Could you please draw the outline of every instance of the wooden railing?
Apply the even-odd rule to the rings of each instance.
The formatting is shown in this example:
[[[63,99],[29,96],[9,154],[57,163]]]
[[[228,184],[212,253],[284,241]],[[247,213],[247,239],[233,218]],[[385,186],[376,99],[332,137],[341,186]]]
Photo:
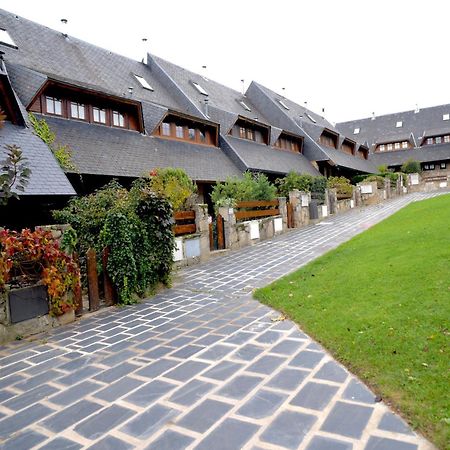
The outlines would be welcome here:
[[[236,208],[237,211],[235,213],[236,221],[251,220],[251,219],[267,217],[278,215],[280,214],[279,209],[279,200],[273,200],[271,201],[245,201],[237,203]]]
[[[174,213],[175,224],[173,227],[173,231],[175,236],[179,236],[183,235],[196,233],[197,229],[196,230],[195,215],[195,211],[179,211]]]

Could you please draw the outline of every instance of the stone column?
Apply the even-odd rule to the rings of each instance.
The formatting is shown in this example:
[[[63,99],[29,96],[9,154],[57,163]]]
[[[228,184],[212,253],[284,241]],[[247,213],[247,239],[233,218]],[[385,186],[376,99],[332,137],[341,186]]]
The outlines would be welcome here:
[[[210,255],[210,251],[209,232],[208,208],[206,204],[195,204],[192,208],[195,212],[195,220],[197,233],[200,234],[200,259],[204,260],[208,259]]]
[[[327,202],[328,208],[328,212],[331,216],[331,214],[336,214],[337,212],[337,191],[334,187],[334,189],[327,189],[327,194],[328,204]]]
[[[219,207],[219,214],[223,217],[224,221],[225,247],[228,248],[234,249],[238,248],[238,242],[236,230],[236,219],[233,208],[224,206],[226,207]]]
[[[386,193],[385,198],[387,199],[391,198],[391,181],[388,177],[384,178],[384,189]]]
[[[279,212],[282,218],[282,232],[286,232],[288,228],[287,223],[287,211],[286,198],[284,197],[280,197],[278,198],[279,204]]]

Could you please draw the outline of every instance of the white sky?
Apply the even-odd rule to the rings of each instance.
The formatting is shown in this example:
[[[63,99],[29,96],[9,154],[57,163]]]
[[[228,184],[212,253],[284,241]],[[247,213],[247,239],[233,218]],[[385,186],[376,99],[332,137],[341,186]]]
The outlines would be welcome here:
[[[241,91],[241,78],[247,84],[253,79],[278,92],[284,87],[286,96],[299,103],[308,102],[308,107],[319,113],[325,107],[325,117],[336,122],[384,114],[428,106],[450,103],[450,82],[449,33],[450,2],[445,0],[410,1],[400,0],[222,0],[111,1],[99,0],[0,0],[0,7],[53,28],[62,29],[60,18],[68,18],[67,33],[89,42],[136,59],[142,59],[144,49],[141,39],[146,36],[149,52]]]

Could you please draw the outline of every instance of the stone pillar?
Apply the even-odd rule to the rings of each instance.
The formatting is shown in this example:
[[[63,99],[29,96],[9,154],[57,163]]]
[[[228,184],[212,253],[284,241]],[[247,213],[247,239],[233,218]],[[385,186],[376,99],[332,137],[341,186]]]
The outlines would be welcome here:
[[[352,195],[353,207],[355,207],[360,206],[361,202],[361,199],[360,190],[358,186],[353,186],[352,189]]]
[[[200,234],[200,259],[204,260],[208,259],[210,255],[210,251],[209,232],[208,208],[206,204],[195,204],[192,208],[195,212],[195,220],[197,233]]]
[[[292,206],[293,210],[293,217],[294,227],[297,228],[309,224],[309,204],[310,194],[295,189],[289,193],[289,201]],[[302,197],[304,202],[308,204],[307,206],[302,206]],[[304,214],[306,209],[307,214],[308,215]]]
[[[387,199],[391,198],[392,194],[391,193],[391,181],[389,178],[385,177],[384,180],[384,189],[386,193],[385,195],[385,199]]]
[[[218,213],[223,217],[224,221],[224,226],[225,242],[226,248],[234,249],[239,248],[236,230],[236,219],[233,208],[225,206],[226,207],[219,207]]]
[[[326,197],[328,200],[327,204],[328,206],[328,212],[331,216],[331,214],[336,214],[337,210],[337,191],[334,187],[333,189],[327,189],[326,193],[327,193]]]
[[[282,218],[282,232],[286,232],[288,228],[287,222],[288,224],[287,215],[287,211],[286,198],[284,197],[280,197],[278,198],[279,204],[279,212]]]

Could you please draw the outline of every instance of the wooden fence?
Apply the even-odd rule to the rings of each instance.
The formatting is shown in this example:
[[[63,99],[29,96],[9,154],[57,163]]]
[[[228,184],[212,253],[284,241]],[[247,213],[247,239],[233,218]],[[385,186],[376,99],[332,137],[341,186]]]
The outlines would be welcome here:
[[[236,208],[235,216],[237,221],[249,220],[259,218],[274,216],[280,214],[279,207],[279,202],[277,198],[276,200],[266,201],[245,201],[237,203]]]
[[[173,231],[175,236],[179,236],[183,235],[196,233],[197,229],[196,230],[195,215],[195,211],[179,211],[174,213],[174,218],[175,224],[173,227]]]

